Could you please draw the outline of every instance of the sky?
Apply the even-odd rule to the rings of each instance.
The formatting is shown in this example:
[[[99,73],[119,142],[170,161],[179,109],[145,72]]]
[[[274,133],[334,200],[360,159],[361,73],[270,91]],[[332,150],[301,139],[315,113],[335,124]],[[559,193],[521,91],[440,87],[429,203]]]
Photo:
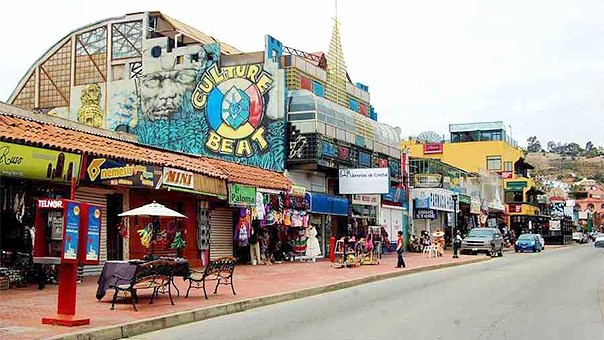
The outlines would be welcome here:
[[[522,146],[528,137],[536,135],[544,146],[550,141],[604,144],[604,0],[555,1],[537,0],[473,0],[371,1],[339,0],[337,14],[341,27],[341,39],[348,72],[352,80],[369,86],[372,104],[378,113],[378,120],[401,128],[403,138],[431,130],[448,137],[448,124],[502,120],[511,126],[510,133]],[[49,48],[73,30],[97,21],[134,12],[159,10],[243,51],[249,52],[263,50],[264,34],[270,34],[288,46],[309,52],[328,51],[336,8],[332,0],[276,1],[122,1],[31,1],[21,0],[4,7],[0,31],[5,32],[0,47],[0,100],[5,101],[31,65]]]

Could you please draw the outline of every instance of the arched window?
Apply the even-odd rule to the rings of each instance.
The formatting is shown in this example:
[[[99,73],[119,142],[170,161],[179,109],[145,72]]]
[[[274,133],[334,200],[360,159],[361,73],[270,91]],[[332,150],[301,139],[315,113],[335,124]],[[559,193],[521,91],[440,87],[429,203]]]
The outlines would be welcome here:
[[[589,210],[593,210],[595,209],[595,205],[593,203],[589,203],[587,206],[588,211]]]

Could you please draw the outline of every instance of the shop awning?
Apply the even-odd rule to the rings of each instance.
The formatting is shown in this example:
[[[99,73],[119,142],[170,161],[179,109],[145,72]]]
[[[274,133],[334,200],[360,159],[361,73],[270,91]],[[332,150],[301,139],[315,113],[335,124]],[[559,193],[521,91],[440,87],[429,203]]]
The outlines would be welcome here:
[[[306,199],[310,207],[310,212],[314,213],[330,215],[348,216],[348,200],[343,197],[331,195],[316,193],[306,193]]]
[[[289,191],[293,183],[283,173],[246,165],[224,161],[212,158],[204,158],[205,161],[222,170],[227,176],[229,182],[250,186],[257,188],[269,189],[281,191]]]

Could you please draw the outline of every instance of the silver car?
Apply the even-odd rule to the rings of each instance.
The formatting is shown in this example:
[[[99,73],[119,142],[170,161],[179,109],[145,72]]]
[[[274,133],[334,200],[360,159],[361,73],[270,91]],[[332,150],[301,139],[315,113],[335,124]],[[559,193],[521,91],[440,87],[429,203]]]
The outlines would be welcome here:
[[[503,256],[503,250],[504,244],[503,237],[499,230],[495,228],[474,228],[469,233],[466,238],[463,238],[460,253],[463,254],[471,254],[484,253],[488,256]]]

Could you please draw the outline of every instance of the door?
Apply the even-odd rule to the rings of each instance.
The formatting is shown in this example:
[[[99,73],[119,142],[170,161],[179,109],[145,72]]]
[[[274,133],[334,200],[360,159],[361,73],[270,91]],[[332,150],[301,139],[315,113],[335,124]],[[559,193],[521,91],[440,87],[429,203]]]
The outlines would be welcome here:
[[[123,239],[119,233],[120,219],[118,216],[122,212],[123,196],[120,194],[107,195],[107,213],[106,217],[107,231],[107,260],[123,260]]]

